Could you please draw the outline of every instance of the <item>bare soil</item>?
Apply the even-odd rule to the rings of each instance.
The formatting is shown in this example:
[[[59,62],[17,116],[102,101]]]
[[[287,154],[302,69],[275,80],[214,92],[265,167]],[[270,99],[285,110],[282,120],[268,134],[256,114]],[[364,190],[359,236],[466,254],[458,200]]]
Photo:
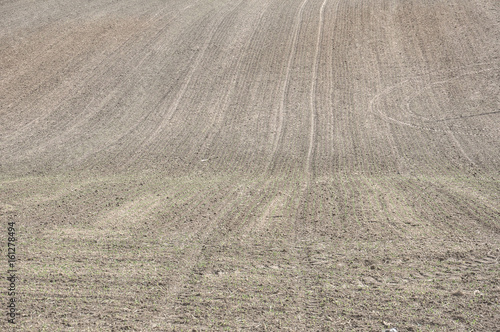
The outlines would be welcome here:
[[[7,270],[7,223],[15,221],[17,234],[17,331],[206,331],[210,330],[285,331],[378,331],[395,328],[399,331],[500,331],[500,2],[496,0],[162,0],[38,1],[0,1],[0,219],[2,230],[2,270]],[[2,310],[0,331],[14,328],[6,321],[8,281],[2,276]]]

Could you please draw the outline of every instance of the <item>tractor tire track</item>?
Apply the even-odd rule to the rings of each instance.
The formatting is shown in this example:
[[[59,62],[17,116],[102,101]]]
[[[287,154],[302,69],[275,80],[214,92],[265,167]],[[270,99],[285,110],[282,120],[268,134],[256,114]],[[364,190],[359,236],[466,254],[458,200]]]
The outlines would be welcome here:
[[[281,90],[280,102],[278,112],[277,127],[275,131],[276,135],[273,141],[272,147],[270,168],[273,168],[274,166],[277,150],[283,138],[283,127],[285,110],[286,98],[288,91],[290,76],[294,55],[297,51],[297,44],[298,38],[300,31],[300,27],[302,23],[302,15],[304,8],[306,4],[309,0],[304,0],[301,4],[298,11],[294,28],[292,36],[292,41],[285,71],[285,76]]]

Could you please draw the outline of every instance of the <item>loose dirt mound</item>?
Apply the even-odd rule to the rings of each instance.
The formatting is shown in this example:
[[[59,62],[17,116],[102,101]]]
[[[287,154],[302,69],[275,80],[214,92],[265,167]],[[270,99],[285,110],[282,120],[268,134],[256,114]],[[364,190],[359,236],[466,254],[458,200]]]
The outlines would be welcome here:
[[[279,330],[377,330],[394,327],[399,331],[474,330],[491,331],[499,327],[500,187],[500,2],[493,0],[270,0],[64,1],[18,1],[0,2],[0,219],[3,225],[15,221],[18,235],[17,326],[19,330]],[[0,329],[10,328],[4,314]]]

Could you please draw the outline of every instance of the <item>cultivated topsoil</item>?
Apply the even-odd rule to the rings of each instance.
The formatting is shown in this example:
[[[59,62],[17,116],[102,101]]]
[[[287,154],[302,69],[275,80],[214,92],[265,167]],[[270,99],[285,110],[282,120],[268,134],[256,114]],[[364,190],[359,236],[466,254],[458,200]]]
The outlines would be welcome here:
[[[383,331],[500,331],[500,2],[495,0],[161,0],[39,1],[0,1],[0,225],[3,233],[0,330],[39,331],[239,331]],[[9,294],[7,244],[15,243],[15,296]],[[8,322],[8,303],[14,297],[16,305],[15,325]],[[9,240],[8,223],[15,228],[15,241]]]

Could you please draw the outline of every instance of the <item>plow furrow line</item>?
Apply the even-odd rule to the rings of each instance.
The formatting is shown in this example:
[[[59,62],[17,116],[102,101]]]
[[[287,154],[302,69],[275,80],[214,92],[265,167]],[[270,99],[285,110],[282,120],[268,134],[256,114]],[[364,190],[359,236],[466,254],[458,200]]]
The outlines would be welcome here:
[[[129,36],[124,40],[113,50],[111,54],[101,59],[100,62],[94,65],[94,69],[89,71],[84,78],[80,79],[80,83],[73,85],[68,93],[70,95],[75,95],[86,86],[97,86],[97,83],[102,84],[104,79],[109,80],[109,84],[104,84],[106,87],[106,91],[111,91],[110,95],[116,95],[116,86],[124,81],[110,81],[115,76],[111,74],[114,67],[110,66],[125,56],[130,50],[134,48],[133,44],[143,40],[137,32]],[[8,140],[12,140],[18,137],[25,132],[31,130],[32,127],[48,118],[53,112],[49,112],[41,115],[27,123],[13,134]],[[140,26],[144,27],[139,31],[144,33],[144,30],[153,29],[153,24],[159,22],[171,13],[165,13],[168,7],[166,6]],[[170,24],[164,24],[162,28],[150,39],[145,41],[148,46],[159,38],[159,37]],[[147,56],[140,52],[121,65],[128,67],[128,65],[137,61],[139,56],[143,56],[139,63]],[[54,79],[57,75],[61,75],[60,72],[52,72],[50,76],[45,78],[35,90]],[[44,95],[42,94],[31,102],[23,109],[31,110],[35,107],[36,103],[41,101]],[[75,126],[94,115],[100,108],[93,112],[85,113],[83,117],[79,117],[77,123],[74,123]],[[18,98],[17,105],[10,105],[9,107],[14,109],[20,105],[26,98]],[[170,17],[167,23],[173,22],[181,13],[181,11]],[[68,61],[68,65],[75,59],[81,55],[77,53]],[[30,91],[27,95],[32,95],[34,91]],[[59,110],[59,106],[51,109]],[[8,143],[5,139],[2,143]],[[105,98],[109,99],[109,96]],[[114,84],[114,86],[109,85]]]
[[[291,70],[294,57],[297,51],[297,42],[302,22],[302,16],[303,10],[306,4],[310,0],[304,0],[299,8],[292,36],[292,41],[289,55],[285,72],[285,76],[281,90],[280,102],[278,112],[277,127],[275,131],[275,137],[273,142],[273,146],[271,156],[271,162],[270,167],[274,167],[275,160],[278,147],[283,137],[283,127],[285,108],[286,97],[288,92],[289,83]]]
[[[208,35],[200,49],[183,82],[180,88],[177,92],[173,100],[161,116],[161,118],[155,129],[153,129],[141,143],[140,146],[142,147],[143,153],[137,153],[128,160],[127,164],[131,164],[137,161],[145,153],[151,148],[153,151],[158,149],[158,145],[166,143],[164,140],[159,139],[160,134],[168,127],[181,101],[184,97],[187,91],[193,84],[193,78],[195,73],[199,70],[202,63],[208,59],[203,58],[208,48],[212,43],[219,29],[230,15],[233,15],[238,8],[243,3],[241,0],[234,8],[213,23]],[[156,108],[162,109],[163,101]],[[155,145],[155,140],[157,141]]]

